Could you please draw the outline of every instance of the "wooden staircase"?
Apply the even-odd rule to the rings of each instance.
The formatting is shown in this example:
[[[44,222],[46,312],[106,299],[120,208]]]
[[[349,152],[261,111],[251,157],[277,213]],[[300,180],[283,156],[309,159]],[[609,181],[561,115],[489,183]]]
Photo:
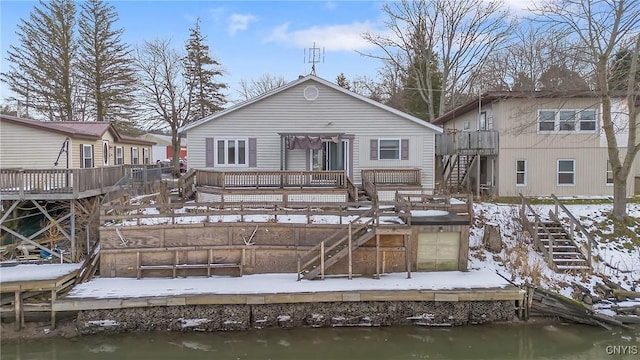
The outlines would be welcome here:
[[[298,260],[298,280],[303,279],[314,279],[320,276],[324,279],[324,271],[349,255],[353,251],[374,237],[376,233],[375,223],[376,219],[375,208],[366,212],[352,222],[348,228],[338,231],[332,236],[318,244],[301,256]]]
[[[468,180],[469,170],[473,165],[478,155],[461,155],[453,154],[447,160],[444,169],[444,182],[448,188],[459,191],[463,190]]]
[[[537,251],[541,252],[547,261],[548,265],[557,271],[566,272],[591,271],[591,239],[587,240],[586,249],[577,243],[574,237],[573,226],[578,227],[583,233],[587,234],[584,229],[570,212],[553,194],[551,196],[554,200],[557,206],[555,211],[549,211],[548,220],[544,220],[538,215],[525,197],[520,194],[522,205],[520,211],[520,216],[523,226],[534,238],[534,243]],[[567,229],[559,219],[558,212],[559,209],[567,213],[570,223]]]
[[[571,238],[570,234],[566,231],[562,224],[558,222],[545,221],[538,229],[537,237],[540,241],[538,244],[544,248],[538,250],[547,256],[551,260],[557,270],[566,272],[575,271],[584,271],[589,270],[588,261]]]

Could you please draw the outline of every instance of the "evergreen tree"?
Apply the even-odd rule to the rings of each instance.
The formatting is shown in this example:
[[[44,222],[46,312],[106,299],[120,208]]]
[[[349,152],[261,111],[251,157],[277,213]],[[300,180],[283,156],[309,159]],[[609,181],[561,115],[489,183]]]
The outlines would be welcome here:
[[[336,84],[343,88],[348,89],[346,90],[351,90],[351,87],[349,82],[344,73],[340,73],[337,77],[336,80]]]
[[[26,116],[30,116],[28,110],[31,108],[44,115],[50,120],[74,120],[74,103],[75,87],[72,69],[77,49],[77,45],[73,30],[75,23],[75,5],[73,0],[52,0],[48,2],[40,0],[39,6],[34,7],[28,20],[22,19],[16,32],[19,40],[19,44],[10,46],[6,60],[10,63],[8,72],[2,74],[2,78],[13,92],[17,94],[18,100],[27,106]]]
[[[442,95],[442,75],[438,68],[438,64],[437,57],[429,51],[417,51],[415,56],[407,71],[407,75],[403,79],[403,97],[402,106],[404,111],[429,122],[433,121],[439,113],[439,108],[441,103],[440,98]]]
[[[226,102],[225,96],[221,91],[228,88],[227,84],[216,82],[215,78],[221,76],[223,73],[219,62],[209,56],[209,47],[206,43],[206,38],[201,32],[199,17],[196,21],[195,27],[190,29],[190,35],[186,45],[187,56],[184,58],[185,78],[188,87],[192,94],[190,103],[192,107],[192,120],[205,117],[222,109]]]
[[[79,56],[78,67],[81,83],[87,99],[87,108],[90,114],[95,114],[95,121],[114,121],[117,128],[124,130],[132,125],[121,123],[130,121],[133,113],[133,91],[135,87],[135,73],[132,56],[131,49],[120,40],[124,29],[113,29],[113,25],[118,21],[118,15],[114,7],[101,0],[88,0],[82,4],[79,19]]]
[[[609,86],[611,91],[626,91],[628,88],[628,82],[630,75],[630,71],[632,59],[632,50],[623,50],[616,53],[615,57],[611,66],[611,75],[609,78]],[[638,66],[635,77],[635,85],[636,83],[635,91],[640,90],[640,66]]]

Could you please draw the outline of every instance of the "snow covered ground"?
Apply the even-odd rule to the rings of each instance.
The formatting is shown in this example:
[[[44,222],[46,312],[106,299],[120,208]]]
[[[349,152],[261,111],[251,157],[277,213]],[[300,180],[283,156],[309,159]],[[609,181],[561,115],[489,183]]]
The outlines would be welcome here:
[[[629,217],[634,220],[627,223],[626,230],[614,232],[614,226],[608,216],[612,208],[612,204],[593,204],[565,205],[569,210],[593,236],[598,245],[593,251],[593,274],[575,273],[557,273],[548,266],[542,255],[534,249],[533,238],[523,231],[519,221],[519,205],[512,204],[474,203],[475,222],[470,234],[470,256],[469,269],[481,269],[496,272],[518,284],[535,284],[558,292],[565,296],[575,298],[576,287],[581,286],[590,290],[595,295],[594,289],[597,283],[603,284],[605,278],[627,290],[640,291],[640,232],[640,203],[630,203],[627,208]],[[503,245],[502,251],[494,254],[483,247],[484,226],[487,222],[500,228]],[[532,205],[536,212],[543,218],[548,218],[549,211],[554,209],[555,205]],[[605,313],[612,304],[606,300],[593,306]],[[640,305],[640,298],[622,305]]]
[[[628,206],[629,221],[623,229],[615,229],[608,215],[611,211],[611,204],[594,204],[566,205],[574,216],[579,219],[594,237],[598,245],[593,251],[593,273],[557,273],[550,268],[541,254],[535,250],[532,239],[522,228],[519,222],[519,205],[514,204],[474,203],[475,220],[470,233],[469,272],[413,273],[411,279],[406,279],[406,273],[385,274],[380,280],[361,278],[350,280],[333,278],[323,281],[307,281],[297,282],[295,274],[274,274],[246,275],[241,278],[229,278],[223,277],[176,279],[106,279],[98,278],[74,288],[69,297],[135,297],[157,295],[204,293],[250,293],[267,292],[324,291],[418,289],[486,288],[503,287],[508,284],[499,274],[517,284],[535,284],[559,292],[568,297],[574,297],[577,286],[593,290],[598,283],[603,283],[605,278],[627,290],[640,291],[640,209],[640,204],[631,202]],[[78,264],[24,265],[0,268],[0,282],[54,278],[76,269]],[[488,223],[497,225],[500,229],[504,247],[499,253],[492,253],[483,247],[484,226]],[[308,222],[305,215],[278,216],[278,222]],[[554,205],[533,205],[534,209],[544,218]],[[317,215],[313,222],[338,223],[337,217]],[[197,216],[186,216],[177,223],[201,221]],[[211,221],[239,221],[232,216],[226,215],[218,219],[207,219]],[[272,221],[267,217],[256,215],[253,221]],[[602,301],[596,308],[606,309],[610,304]],[[640,298],[623,304],[640,305]],[[343,224],[357,217],[342,217]],[[146,219],[151,223],[162,223],[156,219]]]

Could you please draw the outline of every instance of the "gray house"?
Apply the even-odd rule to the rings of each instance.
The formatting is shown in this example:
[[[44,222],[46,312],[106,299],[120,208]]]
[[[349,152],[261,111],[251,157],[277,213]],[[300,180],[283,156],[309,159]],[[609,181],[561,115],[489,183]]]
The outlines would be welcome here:
[[[219,113],[204,118],[180,129],[188,138],[189,168],[224,171],[321,171],[344,170],[348,178],[355,184],[361,184],[363,170],[384,169],[392,170],[413,169],[419,170],[421,188],[432,190],[434,186],[435,134],[442,132],[441,128],[345,89],[330,82],[312,75],[308,75],[257,97],[239,104]]]
[[[452,188],[469,188],[475,192],[484,192],[499,196],[548,196],[552,194],[560,196],[613,196],[613,176],[607,150],[607,141],[602,126],[602,105],[597,97],[590,93],[580,93],[558,96],[553,94],[538,92],[532,93],[493,91],[458,107],[436,119],[433,123],[443,127],[444,133],[437,137],[438,173],[444,186]],[[612,97],[612,104],[618,145],[625,152],[628,132],[629,108],[624,97]],[[627,183],[627,195],[631,196],[640,191],[640,165],[637,157]]]

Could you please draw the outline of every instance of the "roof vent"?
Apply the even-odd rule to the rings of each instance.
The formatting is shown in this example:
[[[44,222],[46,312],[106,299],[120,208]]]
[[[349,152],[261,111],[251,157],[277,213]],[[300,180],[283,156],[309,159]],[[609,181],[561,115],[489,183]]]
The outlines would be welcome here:
[[[311,85],[304,87],[304,95],[305,99],[309,101],[313,101],[316,100],[319,94],[319,91],[317,87]]]

